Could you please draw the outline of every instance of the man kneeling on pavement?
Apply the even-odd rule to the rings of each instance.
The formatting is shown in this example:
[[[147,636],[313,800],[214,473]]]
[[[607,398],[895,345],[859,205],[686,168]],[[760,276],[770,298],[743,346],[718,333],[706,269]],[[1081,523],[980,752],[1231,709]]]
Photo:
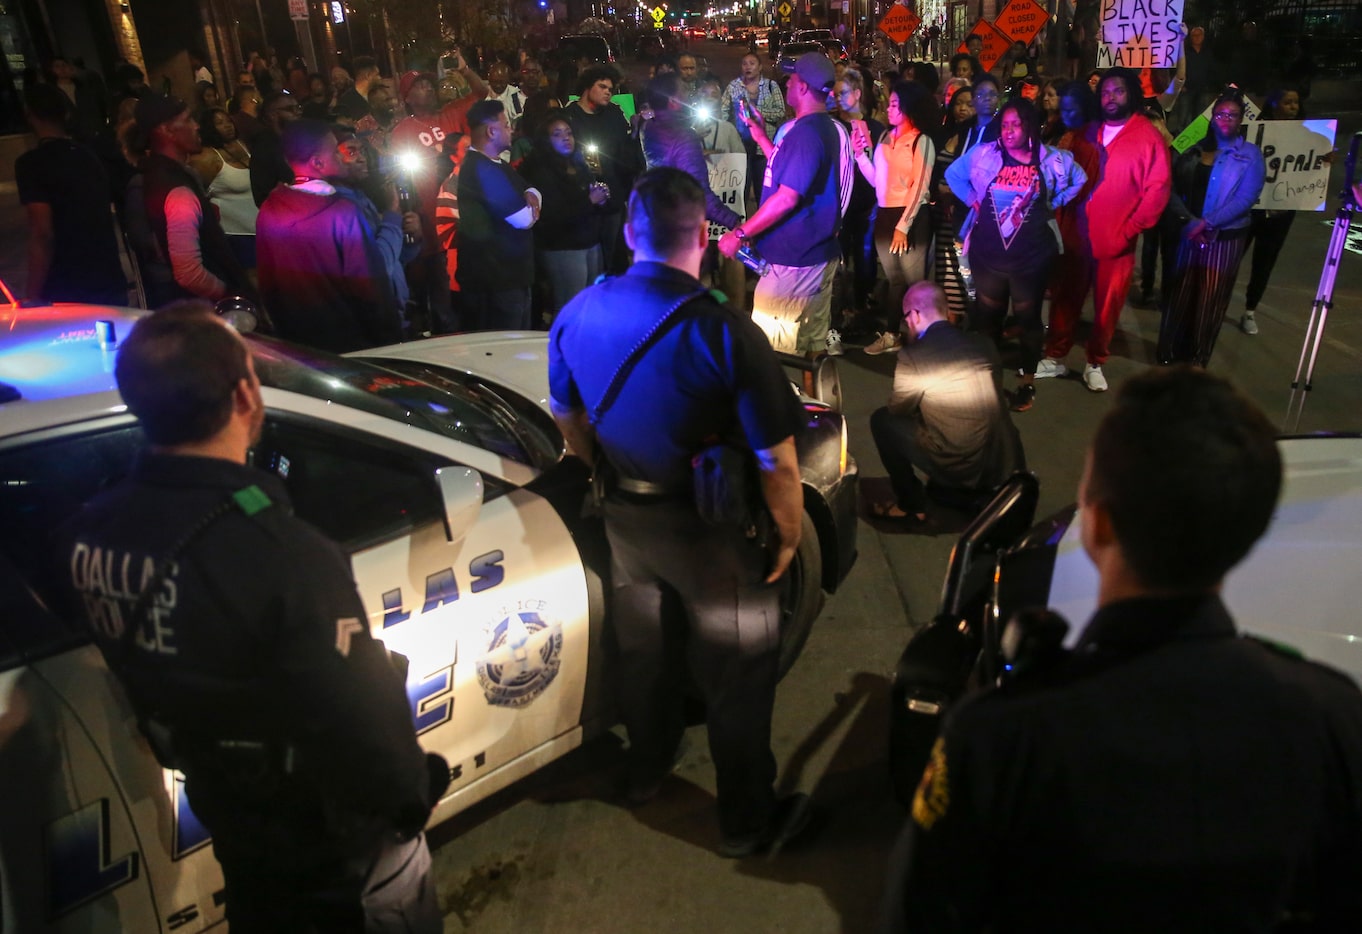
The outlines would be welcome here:
[[[887,470],[896,499],[872,505],[873,515],[915,527],[927,523],[927,494],[949,505],[975,510],[1015,471],[1026,468],[1020,436],[1010,419],[1001,386],[1002,370],[996,347],[982,335],[966,332],[949,323],[945,292],[936,283],[924,281],[910,286],[903,303],[905,344],[900,348],[889,403],[871,414],[871,431],[881,460]],[[925,487],[915,468],[928,478]]]

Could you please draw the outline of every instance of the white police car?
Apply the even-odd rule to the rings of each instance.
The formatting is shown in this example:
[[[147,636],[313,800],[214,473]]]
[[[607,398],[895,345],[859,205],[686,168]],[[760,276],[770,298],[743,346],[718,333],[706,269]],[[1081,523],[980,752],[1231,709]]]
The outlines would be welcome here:
[[[453,779],[431,822],[441,821],[564,754],[613,721],[603,579],[609,564],[599,522],[580,517],[588,476],[577,459],[565,459],[563,440],[547,411],[545,336],[494,334],[438,339],[341,358],[254,336],[247,338],[262,382],[268,417],[253,462],[283,478],[298,513],[346,547],[374,635],[410,660],[408,691],[420,742],[448,759]],[[160,770],[141,739],[123,696],[83,631],[49,616],[39,599],[53,572],[44,545],[48,533],[87,498],[126,473],[144,442],[113,386],[115,344],[143,311],[75,306],[0,309],[0,825],[0,931],[197,931],[223,922],[222,875],[174,774]],[[805,537],[785,591],[781,666],[792,664],[821,605],[822,591],[836,588],[854,559],[856,467],[847,454],[845,421],[827,405],[805,398],[806,426],[797,440],[806,495]]]

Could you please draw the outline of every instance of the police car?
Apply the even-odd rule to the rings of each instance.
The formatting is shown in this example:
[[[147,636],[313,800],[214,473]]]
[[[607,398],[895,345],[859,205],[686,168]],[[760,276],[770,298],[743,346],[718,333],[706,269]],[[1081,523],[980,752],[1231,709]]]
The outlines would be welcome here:
[[[999,652],[1005,626],[1014,613],[1029,607],[1050,607],[1069,624],[1061,645],[1072,648],[1097,607],[1098,575],[1082,546],[1076,505],[1032,524],[1039,489],[1033,475],[1015,476],[962,536],[953,550],[937,618],[912,639],[898,662],[892,691],[891,762],[895,791],[901,800],[910,800],[945,709],[971,682],[991,683],[1007,664]],[[1283,462],[1283,489],[1272,523],[1246,559],[1228,573],[1222,596],[1240,630],[1283,646],[1343,672],[1362,685],[1362,630],[1356,610],[1356,577],[1362,565],[1362,436],[1337,434],[1282,438],[1278,443]]]
[[[605,597],[608,556],[598,519],[582,518],[587,469],[564,453],[564,442],[547,410],[546,338],[528,334],[483,334],[426,341],[340,357],[248,335],[268,414],[253,463],[283,479],[297,512],[346,548],[373,634],[410,660],[407,690],[420,742],[448,759],[453,779],[431,822],[439,822],[558,758],[613,722]],[[222,875],[176,774],[160,770],[139,735],[127,704],[86,633],[47,614],[40,599],[55,572],[43,547],[51,530],[88,498],[126,473],[144,442],[116,392],[112,374],[117,345],[142,311],[62,305],[38,308],[0,307],[0,786],[0,929],[20,931],[197,931],[223,922]],[[848,454],[844,419],[829,406],[804,396],[805,425],[797,441],[805,494],[804,539],[782,596],[782,671],[793,663],[828,590],[836,589],[854,559],[856,468]]]

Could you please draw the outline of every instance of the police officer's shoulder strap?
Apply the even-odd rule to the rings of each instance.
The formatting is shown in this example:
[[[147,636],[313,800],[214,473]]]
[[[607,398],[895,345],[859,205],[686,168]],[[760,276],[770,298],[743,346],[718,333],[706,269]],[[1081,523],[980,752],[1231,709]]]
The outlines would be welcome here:
[[[210,510],[185,533],[158,562],[152,575],[145,583],[134,604],[120,640],[124,660],[130,659],[133,641],[140,627],[140,622],[150,609],[154,599],[175,560],[203,533],[224,516],[235,511],[251,518],[272,506],[274,501],[257,485],[251,484],[230,494]]]
[[[703,288],[682,295],[631,350],[612,376],[601,399],[591,412],[590,421],[592,425],[597,425],[616,400],[626,380],[640,359],[679,318],[683,308],[691,302],[711,293]]]

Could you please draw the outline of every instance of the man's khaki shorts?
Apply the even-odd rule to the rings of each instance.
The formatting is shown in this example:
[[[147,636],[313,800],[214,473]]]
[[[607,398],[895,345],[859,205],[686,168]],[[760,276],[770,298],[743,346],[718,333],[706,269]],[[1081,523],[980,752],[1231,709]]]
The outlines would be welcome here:
[[[754,293],[752,319],[767,336],[775,351],[794,354],[824,351],[831,313],[832,283],[836,267],[835,260],[815,265],[795,267],[771,264],[770,272],[759,279]]]

